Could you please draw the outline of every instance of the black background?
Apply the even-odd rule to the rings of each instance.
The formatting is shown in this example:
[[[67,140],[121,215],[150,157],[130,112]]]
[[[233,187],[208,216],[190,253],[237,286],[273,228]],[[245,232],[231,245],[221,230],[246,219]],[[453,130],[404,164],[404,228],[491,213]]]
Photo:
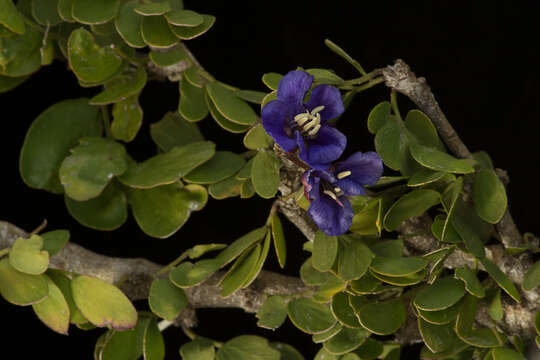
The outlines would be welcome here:
[[[535,9],[500,1],[417,1],[413,2],[383,1],[186,1],[186,8],[215,15],[218,21],[210,32],[187,44],[205,68],[218,79],[242,88],[266,91],[260,80],[262,73],[273,72],[285,73],[299,66],[331,68],[344,78],[358,77],[354,69],[324,46],[324,38],[332,39],[359,61],[367,71],[391,64],[397,58],[403,58],[418,75],[426,77],[444,112],[471,151],[486,150],[492,157],[496,166],[507,170],[511,179],[509,187],[509,205],[521,231],[539,232],[536,205],[540,199],[537,184],[538,166],[537,153],[539,129],[538,65],[539,55]],[[24,185],[18,173],[18,156],[27,128],[37,115],[57,101],[96,94],[100,89],[81,89],[64,63],[58,62],[42,69],[28,81],[12,92],[0,95],[1,117],[0,144],[2,180],[0,218],[30,231],[46,218],[50,229],[66,228],[71,231],[73,241],[99,253],[125,257],[144,257],[164,265],[186,249],[199,242],[230,242],[248,230],[263,224],[271,203],[262,199],[210,201],[203,211],[195,214],[181,230],[169,239],[151,239],[140,231],[132,218],[115,232],[98,232],[81,226],[67,214],[62,197],[31,189]],[[56,334],[40,323],[29,307],[16,307],[0,299],[0,317],[3,321],[2,341],[4,351],[15,348],[19,359],[33,358],[37,351],[48,357],[60,359],[90,359],[95,341],[102,330],[96,330],[86,333],[72,326],[69,337]],[[310,360],[319,347],[312,344],[309,336],[298,331],[288,322],[276,332],[256,328],[256,318],[239,310],[200,310],[198,333],[223,341],[238,335],[252,333],[293,344]],[[144,124],[138,136],[127,148],[138,161],[153,155],[155,148],[149,137],[149,125],[177,107],[178,93],[176,84],[152,82],[145,87],[140,100],[144,110]],[[381,85],[359,94],[338,126],[349,138],[348,152],[374,150],[373,139],[366,129],[367,114],[373,106],[389,97],[389,91]],[[216,141],[221,150],[244,151],[240,135],[228,135],[209,118],[200,124],[207,139]],[[289,255],[285,273],[295,275],[307,254],[301,251],[302,237],[291,225],[285,224]],[[179,329],[171,328],[165,331],[168,359],[178,358],[178,346],[188,340]],[[402,114],[414,107],[403,96],[399,100]],[[267,263],[268,270],[280,271],[272,254]],[[403,358],[417,359],[418,347],[412,347]]]

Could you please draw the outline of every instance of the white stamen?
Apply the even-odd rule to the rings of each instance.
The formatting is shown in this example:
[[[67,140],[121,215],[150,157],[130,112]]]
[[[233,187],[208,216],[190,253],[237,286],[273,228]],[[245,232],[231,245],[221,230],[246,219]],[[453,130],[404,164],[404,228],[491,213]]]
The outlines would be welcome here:
[[[326,194],[332,198],[332,199],[337,201],[338,200],[336,195],[332,192],[329,190],[324,190],[323,193]]]
[[[337,194],[343,191],[338,187],[335,187],[334,190],[335,193]]]
[[[325,106],[321,105],[322,106],[319,106],[315,108],[311,111],[311,115],[315,115],[321,111],[324,110]]]
[[[301,114],[297,114],[294,118],[295,121],[297,122],[302,120],[303,119],[308,119],[310,118],[310,114],[308,113],[299,113]]]
[[[338,179],[342,179],[350,175],[351,175],[351,171],[342,171],[344,172],[340,172],[337,176]]]
[[[308,131],[308,133],[307,134],[311,136],[316,135],[319,130],[321,127],[321,125],[319,124],[315,126],[312,130]]]
[[[315,118],[314,120],[313,118],[313,120],[304,125],[303,128],[304,131],[307,131],[312,128],[316,126],[317,125],[318,125]]]

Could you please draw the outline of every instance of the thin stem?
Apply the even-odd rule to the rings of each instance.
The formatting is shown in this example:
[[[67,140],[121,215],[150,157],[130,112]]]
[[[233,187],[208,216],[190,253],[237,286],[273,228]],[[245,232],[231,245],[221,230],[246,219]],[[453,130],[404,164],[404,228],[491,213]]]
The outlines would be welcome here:
[[[184,252],[178,257],[170,263],[158,271],[154,276],[158,277],[167,273],[174,267],[188,257],[189,251],[189,250]]]
[[[355,91],[357,93],[368,89],[381,83],[385,80],[381,77],[377,78],[375,78],[369,81],[368,83],[361,86],[357,87],[352,91]]]
[[[392,88],[391,95],[391,105],[394,112],[394,113],[401,123],[403,122],[403,120],[400,114],[397,102],[397,94],[395,90],[393,89]]]
[[[382,70],[380,69],[376,69],[367,74],[360,77],[344,81],[342,84],[343,86],[352,85],[356,85],[364,83],[382,74]]]
[[[35,229],[30,233],[30,237],[32,235],[38,234],[46,228],[47,224],[47,220],[45,218],[42,223]]]
[[[107,107],[107,105],[103,105],[102,107],[101,105],[101,110],[103,118],[104,125],[105,131],[107,137],[112,138],[112,135],[110,127],[110,118],[109,113]]]
[[[192,340],[194,340],[198,338],[201,338],[201,336],[197,334],[192,330],[189,328],[185,326],[182,326],[182,329],[186,336]],[[223,346],[223,343],[212,339],[204,338],[211,341],[215,347],[220,348]]]

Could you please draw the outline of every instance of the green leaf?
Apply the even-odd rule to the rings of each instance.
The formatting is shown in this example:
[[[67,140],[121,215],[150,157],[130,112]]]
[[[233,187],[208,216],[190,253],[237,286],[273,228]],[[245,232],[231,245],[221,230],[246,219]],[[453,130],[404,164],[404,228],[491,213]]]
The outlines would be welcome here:
[[[370,335],[369,332],[362,328],[351,328],[343,327],[339,333],[338,333],[323,344],[324,347],[329,353],[337,355],[345,354],[355,349],[361,345],[366,339]]]
[[[108,327],[117,330],[123,330],[133,328],[137,322],[137,312],[129,300],[118,288],[99,279],[83,275],[79,275],[72,280],[71,285],[73,295],[73,299],[77,307],[88,320],[93,324],[99,327]]]
[[[60,167],[59,172],[60,181],[64,187],[66,195],[77,201],[86,201],[99,196],[113,177],[123,174],[128,169],[128,156],[124,147],[120,144],[106,138],[89,137],[80,139],[80,144],[71,150],[71,155],[65,158]]]
[[[27,26],[21,35],[16,34],[8,37],[1,37],[1,43],[2,51],[0,54],[0,74],[12,77],[19,77],[29,75],[37,71],[41,65],[41,54],[40,49],[42,45],[42,34],[33,27]]]
[[[492,261],[486,258],[482,258],[480,261],[486,270],[493,279],[503,290],[515,300],[519,303],[521,300],[520,295],[513,282],[509,279],[507,275],[500,270]]]
[[[128,330],[120,331],[109,330],[105,335],[105,338],[100,345],[99,339],[96,345],[97,359],[104,360],[131,360],[138,359],[143,353],[143,342],[145,342],[145,333],[152,320],[151,318],[144,316],[138,322],[136,328]],[[98,343],[100,348],[98,348]]]
[[[218,151],[211,159],[195,169],[185,176],[184,177],[184,181],[199,184],[212,184],[230,177],[240,170],[245,162],[239,155],[226,151]]]
[[[207,94],[220,114],[230,121],[242,125],[253,125],[257,120],[257,115],[247,103],[236,96],[235,93],[217,82],[211,82],[206,85]]]
[[[205,89],[192,84],[184,76],[179,83],[180,89],[180,98],[178,110],[181,115],[186,119],[193,122],[199,121],[205,118],[208,114],[208,106],[205,99]]]
[[[115,139],[130,142],[135,138],[142,124],[143,112],[139,104],[137,95],[134,95],[114,104],[112,112],[113,118],[111,126],[111,133]]]
[[[434,220],[431,227],[431,231],[436,238],[441,241],[443,232],[444,226],[446,222],[446,217],[443,215],[437,215]],[[449,243],[457,244],[462,242],[461,238],[451,223],[447,223],[447,224],[444,242]]]
[[[11,266],[8,258],[0,259],[0,293],[5,300],[15,305],[23,306],[38,303],[48,296],[48,282],[44,275],[30,275],[18,271]]]
[[[370,249],[375,255],[379,257],[398,258],[402,257],[403,254],[404,244],[403,240],[400,239],[396,240],[388,240],[378,241],[370,245]]]
[[[135,8],[135,12],[141,15],[146,16],[153,16],[162,15],[172,10],[169,1],[156,1],[158,2],[141,3]]]
[[[225,244],[215,243],[212,243],[208,244],[200,244],[195,246],[189,250],[188,251],[188,255],[190,259],[196,259],[200,257],[209,252],[213,251],[220,250],[227,247],[227,245]]]
[[[257,150],[270,147],[273,143],[272,139],[266,132],[261,124],[257,124],[250,129],[246,134],[243,141],[243,142],[247,149]]]
[[[103,191],[99,196],[90,200],[82,202],[77,201],[65,196],[65,203],[70,215],[83,225],[98,230],[113,230],[121,226],[127,219],[127,203],[125,194],[119,188],[117,184],[111,182]]]
[[[351,228],[350,226],[350,231],[361,235],[379,235],[379,229],[377,226],[377,220],[379,219],[379,215],[381,203],[381,199],[373,199],[364,207],[360,211],[356,212],[353,218]]]
[[[357,315],[362,326],[370,332],[380,335],[388,335],[397,331],[404,323],[406,319],[406,312],[405,307],[400,299],[392,299],[387,301],[381,302],[369,303],[361,308]]]
[[[183,262],[169,273],[169,278],[172,283],[179,287],[184,288],[192,287],[202,282],[220,268],[221,266],[220,262],[214,259],[209,259],[205,260],[202,260],[194,264],[187,262]]]
[[[251,180],[248,179],[248,180],[242,182],[241,187],[240,193],[240,197],[243,199],[249,198],[255,195],[255,191],[252,184]]]
[[[463,297],[462,300],[458,301],[457,303],[446,309],[441,310],[437,311],[427,311],[417,308],[416,310],[419,316],[426,321],[433,324],[438,325],[442,325],[451,323],[453,324],[460,310],[463,301]]]
[[[417,172],[412,175],[408,180],[407,185],[413,187],[426,185],[435,182],[443,177],[447,173],[440,171],[435,171],[425,168]]]
[[[90,100],[90,104],[97,105],[103,105],[118,102],[138,93],[142,90],[146,83],[147,79],[147,74],[143,67],[138,67],[135,73],[127,73],[116,77],[107,83],[105,85],[105,90],[95,96]]]
[[[319,351],[314,358],[314,360],[336,360],[340,359],[340,356],[329,353],[326,349],[327,348],[322,347]]]
[[[417,308],[427,311],[436,311],[446,309],[457,303],[465,294],[465,287],[463,282],[452,277],[445,277],[439,279],[429,286],[423,288],[415,295],[414,304]]]
[[[302,331],[310,334],[314,334],[324,332],[334,325],[336,321],[328,307],[324,305],[317,303],[310,299],[306,298],[294,299],[288,303],[288,315],[294,325]]]
[[[98,109],[87,105],[87,99],[76,99],[63,101],[52,106],[39,115],[34,121],[28,131],[21,152],[19,165],[21,175],[26,184],[31,187],[47,190],[56,193],[61,193],[63,189],[58,178],[58,170],[63,159],[69,154],[69,150],[78,143],[79,138],[86,136],[99,136],[101,132],[101,125]]]
[[[260,244],[257,244],[253,249],[245,253],[245,255],[238,258],[231,268],[221,280],[221,285],[222,289],[221,294],[222,297],[228,297],[237,290],[241,288],[244,283],[248,280],[250,274],[257,265],[261,250]]]
[[[268,88],[272,90],[276,90],[278,89],[278,85],[281,80],[283,77],[283,75],[276,73],[272,72],[270,73],[265,73],[262,77],[262,81]],[[264,105],[264,100],[263,103]]]
[[[455,205],[461,193],[463,186],[463,179],[461,176],[455,183],[447,188],[444,192],[441,197],[442,203],[447,213],[447,216],[444,222],[443,228],[441,234],[441,241],[447,241],[448,234],[456,231],[452,225],[454,221],[454,214],[456,206]],[[460,215],[456,215],[459,217]]]
[[[180,347],[180,355],[182,356],[182,360],[215,360],[215,349],[213,343],[207,339],[199,337],[192,341],[185,344]]]
[[[267,258],[270,246],[271,240],[271,234],[269,230],[266,235],[261,249],[260,254],[255,265],[251,269],[248,275],[242,284],[242,288],[246,288],[257,278],[261,271]]]
[[[3,93],[7,92],[15,88],[29,78],[29,76],[13,77],[6,76],[0,75],[0,94]]]
[[[209,111],[211,115],[218,124],[220,126],[227,131],[234,133],[241,133],[246,131],[251,127],[248,125],[242,125],[232,122],[223,116],[217,109],[212,101],[209,97],[208,92],[205,95],[205,100]]]
[[[242,335],[234,338],[226,342],[218,351],[216,355],[216,360],[280,360],[280,352],[271,347],[266,339],[257,336],[247,335]]]
[[[284,343],[278,342],[273,342],[269,344],[273,348],[279,351],[281,355],[280,360],[305,360],[303,356],[302,356],[300,352],[290,345]]]
[[[146,46],[141,34],[140,25],[142,20],[142,16],[136,13],[134,10],[138,3],[138,0],[132,0],[124,3],[121,7],[115,20],[115,26],[122,39],[130,46],[136,48],[141,48]]]
[[[284,268],[286,261],[287,251],[285,238],[281,221],[278,215],[274,214],[272,218],[272,234],[274,246],[276,253],[277,258],[281,268]]]
[[[526,360],[526,358],[521,354],[509,348],[505,347],[498,347],[492,350],[492,354],[493,360]]]
[[[540,260],[539,260],[530,267],[525,274],[523,279],[522,286],[523,290],[529,291],[534,289],[535,288],[540,285]]]
[[[132,207],[134,217],[140,227],[147,235],[158,238],[166,238],[170,236],[180,229],[187,221],[192,212],[200,210],[205,206],[208,196],[206,188],[195,184],[188,185],[184,187],[179,183],[171,184],[143,190],[135,189],[129,192],[129,201]]]
[[[407,150],[409,141],[395,118],[390,118],[385,125],[378,129],[375,138],[375,147],[376,151],[381,157],[385,165],[394,170],[400,170],[404,165],[407,154]]]
[[[73,299],[71,287],[71,280],[61,271],[57,270],[49,269],[46,274],[50,280],[52,280],[61,292],[68,305],[69,311],[69,321],[70,323],[79,325],[84,323],[88,324],[88,320],[84,317],[80,311],[76,306]]]
[[[496,333],[495,330],[488,328],[473,329],[472,327],[475,317],[478,298],[468,295],[467,295],[462,305],[456,321],[455,330],[457,335],[461,340],[470,345],[483,348],[499,347],[505,342],[505,338],[501,337],[501,335]]]
[[[207,32],[214,24],[216,19],[213,15],[200,14],[203,18],[203,22],[199,25],[195,26],[180,26],[170,25],[172,32],[179,38],[183,40],[190,40],[200,36]]]
[[[479,225],[475,220],[468,210],[468,206],[460,197],[456,197],[454,215],[451,219],[452,226],[463,240],[471,253],[478,258],[483,258],[485,254],[484,246],[479,236]]]
[[[207,78],[203,78],[200,74],[199,70],[201,70],[196,66],[190,66],[184,71],[182,79],[186,78],[185,79],[194,86],[195,86],[199,88],[203,88],[204,87],[208,80]]]
[[[266,95],[263,99],[261,103],[261,111],[263,107],[264,108],[265,105],[271,101],[276,100],[277,98],[277,90],[274,90]]]
[[[505,188],[501,181],[493,170],[483,169],[477,172],[475,178],[473,186],[473,200],[476,211],[481,218],[486,221],[494,224],[499,222],[506,211],[507,203],[507,198]]]
[[[210,185],[208,189],[209,193],[213,198],[218,200],[236,196],[240,195],[243,182],[239,180],[234,177],[231,177],[216,183]]]
[[[150,132],[151,136],[155,143],[164,151],[170,151],[173,147],[186,145],[195,142],[203,141],[204,139],[197,125],[187,121],[176,113],[168,112],[161,120],[150,125]]]
[[[329,236],[320,230],[318,230],[315,235],[313,246],[313,254],[312,263],[314,268],[318,270],[323,272],[327,271],[331,269],[336,259],[338,252],[338,241],[337,237],[333,236]]]
[[[47,280],[48,288],[48,296],[42,301],[32,305],[34,311],[40,320],[51,329],[59,333],[67,335],[68,331],[70,316],[70,310],[67,302],[63,294],[56,284],[51,279],[46,276],[43,277]]]
[[[257,326],[269,329],[274,330],[281,326],[285,321],[287,317],[287,304],[281,296],[270,296],[265,300],[263,304],[259,309],[256,314],[257,320]]]
[[[187,298],[183,289],[179,288],[173,284],[167,279],[157,279],[152,282],[148,299],[149,305],[152,312],[164,319],[171,321],[175,320],[188,303]]]
[[[433,170],[461,174],[465,174],[474,172],[474,166],[475,161],[468,159],[457,159],[446,153],[439,150],[416,143],[411,143],[410,148],[411,154],[414,159],[423,166]]]
[[[112,48],[107,46],[101,47],[96,43],[93,35],[84,28],[79,28],[71,33],[68,41],[69,65],[80,81],[87,83],[97,84],[106,81],[114,75],[121,69],[122,63],[122,59],[116,54]]]
[[[272,198],[276,195],[280,181],[280,171],[281,162],[277,156],[273,152],[267,151],[260,151],[255,155],[252,166],[251,178],[254,188],[258,195],[264,198]]]
[[[376,257],[374,258],[370,265],[370,269],[377,274],[393,277],[402,277],[414,274],[424,269],[430,263],[426,259],[419,257],[414,257],[409,257],[396,258]]]
[[[312,339],[314,343],[322,343],[330,339],[334,336],[336,335],[342,330],[343,326],[339,321],[335,325],[328,330],[324,331],[324,332],[312,335]]]
[[[502,320],[504,316],[504,312],[501,301],[501,291],[499,287],[496,291],[494,296],[490,304],[488,309],[488,313],[493,320],[498,321]]]
[[[367,271],[375,255],[371,251],[365,244],[360,241],[350,240],[345,240],[341,237],[338,261],[338,271],[341,278],[346,281],[360,279]]]
[[[456,341],[456,336],[452,324],[442,325],[438,325],[432,324],[426,321],[420,317],[418,317],[418,328],[426,346],[433,352],[441,352],[449,349]]]
[[[52,256],[58,253],[66,245],[69,240],[70,236],[70,232],[67,230],[56,230],[54,231],[50,231],[42,234],[41,236],[43,240],[43,249],[49,253],[49,256]]]
[[[348,54],[340,47],[329,39],[325,39],[325,44],[329,49],[348,62],[360,72],[361,74],[366,75],[366,73],[358,62],[354,59]]]
[[[333,296],[331,306],[331,310],[334,316],[339,322],[348,327],[355,328],[361,327],[353,309],[349,303],[349,296],[342,292],[343,293],[338,293]]]
[[[156,65],[161,67],[165,67],[173,65],[178,63],[182,61],[187,65],[191,65],[191,60],[183,47],[177,47],[172,49],[168,49],[165,51],[150,51],[149,56],[150,60]],[[187,70],[183,73],[183,78],[185,75]]]
[[[180,147],[175,147],[167,153],[157,155],[135,166],[128,169],[119,179],[124,184],[137,189],[147,189],[162,185],[174,183],[194,169],[213,157],[215,153],[215,145],[210,142],[196,142]]]
[[[166,19],[162,16],[142,16],[141,25],[140,29],[142,38],[147,45],[157,48],[168,48],[178,43],[178,39],[170,29]]]
[[[358,280],[354,280],[350,282],[350,287],[353,292],[360,295],[365,294],[370,294],[377,291],[381,284],[381,282],[373,276],[371,272],[367,272],[362,278]]]
[[[361,346],[354,350],[354,352],[350,355],[356,355],[358,359],[363,360],[373,360],[379,358],[383,351],[383,345],[378,341],[371,338],[367,338],[361,345]],[[346,359],[347,354],[342,360],[354,360],[357,358]]]
[[[72,15],[72,9],[74,0],[58,0],[58,3],[57,8],[59,16],[61,17],[63,21],[70,22],[75,22],[75,20]]]
[[[143,350],[144,360],[163,360],[165,357],[165,346],[162,334],[155,319],[151,319],[148,323],[144,330],[143,341]]]
[[[472,295],[481,298],[485,297],[485,291],[483,287],[473,271],[466,265],[462,267],[455,269],[455,278],[462,280],[464,282],[466,291]]]
[[[72,14],[74,19],[81,23],[88,24],[100,24],[105,23],[114,18],[118,10],[120,4],[120,0],[73,0]]]
[[[369,131],[373,134],[375,134],[388,122],[391,115],[391,104],[387,101],[383,101],[375,106],[370,112],[368,116],[367,125]]]
[[[189,10],[174,10],[166,13],[165,16],[169,24],[186,27],[193,27],[201,25],[204,21],[204,17],[196,12]]]
[[[437,131],[431,121],[424,113],[419,110],[412,110],[408,112],[405,121],[405,125],[410,134],[412,134],[419,143],[425,146],[439,150],[442,152],[445,152],[445,148],[437,134]]]
[[[9,260],[12,267],[21,272],[32,275],[38,275],[43,273],[47,270],[49,262],[49,252],[42,250],[43,244],[43,239],[37,235],[32,235],[29,239],[17,238],[11,248],[9,255]]]
[[[252,245],[261,240],[265,236],[267,231],[265,227],[261,227],[254,230],[237,239],[225,249],[216,257],[216,261],[219,263],[220,267],[224,266],[229,263],[241,254]]]
[[[300,268],[300,276],[303,282],[307,285],[321,285],[332,275],[328,272],[321,272],[315,269],[312,264],[312,256],[304,262]]]
[[[23,18],[11,0],[0,0],[0,24],[4,26],[10,30],[18,34],[24,34],[26,29]]]
[[[416,189],[404,195],[391,206],[384,218],[384,225],[386,230],[391,231],[397,230],[403,221],[414,216],[417,216],[422,214],[430,208],[440,202],[440,194],[434,190],[424,189]]]
[[[409,275],[397,277],[395,276],[389,276],[383,275],[373,272],[372,273],[373,277],[385,283],[398,286],[407,286],[419,283],[425,278],[427,271],[424,269]]]
[[[31,11],[32,9],[32,14],[37,23],[44,26],[53,26],[57,25],[62,22],[57,10],[58,0],[41,1],[39,0],[32,0]]]
[[[248,90],[236,90],[235,93],[238,97],[249,102],[257,104],[261,104],[263,100],[266,95],[266,93],[258,91]]]
[[[333,72],[327,69],[312,68],[310,69],[306,69],[305,71],[314,77],[314,83],[322,84],[335,85],[340,85],[345,81]]]

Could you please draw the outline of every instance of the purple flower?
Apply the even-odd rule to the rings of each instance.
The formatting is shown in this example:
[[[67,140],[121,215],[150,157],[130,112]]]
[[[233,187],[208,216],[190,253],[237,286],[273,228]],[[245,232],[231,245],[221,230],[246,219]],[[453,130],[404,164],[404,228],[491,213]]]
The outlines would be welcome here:
[[[302,179],[305,189],[306,197],[310,202],[308,213],[320,229],[328,235],[335,236],[345,233],[352,226],[353,213],[352,206],[347,196],[365,195],[364,185],[374,185],[383,174],[383,166],[381,158],[374,152],[357,152],[344,161],[331,166],[329,170],[311,169],[305,172]]]
[[[284,76],[278,86],[277,99],[266,104],[262,110],[262,123],[267,133],[271,135],[277,144],[289,153],[298,147],[300,151],[299,157],[312,168],[327,169],[329,164],[340,157],[346,145],[346,137],[327,122],[343,113],[344,107],[339,90],[333,86],[325,85],[316,86],[312,91],[309,100],[304,104],[304,97],[311,87],[314,77],[303,71],[291,71]]]

